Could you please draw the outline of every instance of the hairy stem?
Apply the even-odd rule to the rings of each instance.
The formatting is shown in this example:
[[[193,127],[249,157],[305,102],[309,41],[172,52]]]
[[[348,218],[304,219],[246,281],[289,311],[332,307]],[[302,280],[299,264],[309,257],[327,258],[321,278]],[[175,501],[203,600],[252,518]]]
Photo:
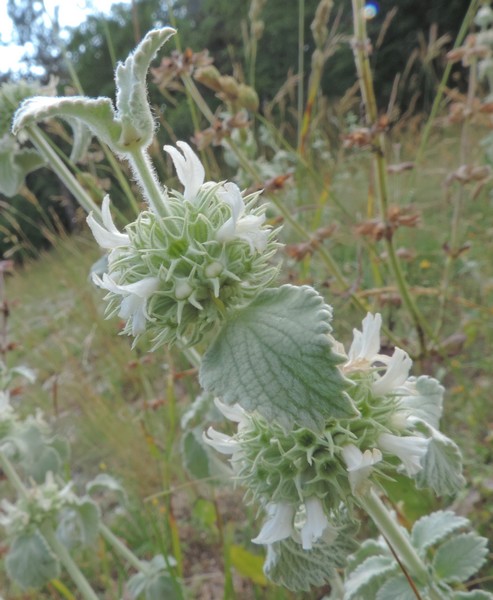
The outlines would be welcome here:
[[[128,153],[127,157],[130,163],[133,173],[142,189],[151,210],[156,214],[162,216],[167,216],[166,195],[162,186],[157,178],[149,156],[146,150],[141,148],[137,148]]]
[[[137,557],[118,537],[114,535],[108,527],[101,522],[99,526],[99,531],[104,540],[125,560],[139,572],[146,573],[148,570],[147,566],[141,561]]]
[[[66,547],[59,541],[52,528],[51,525],[46,525],[40,528],[43,535],[51,548],[59,559],[79,591],[83,600],[98,600],[98,597],[87,580],[71,557]]]
[[[371,488],[369,492],[358,498],[360,506],[366,511],[388,543],[392,550],[399,559],[399,563],[407,570],[412,578],[421,583],[428,586],[428,596],[430,600],[445,600],[442,594],[436,588],[431,580],[427,567],[423,562],[412,545],[409,539],[400,527],[385,505],[380,499],[375,490]]]

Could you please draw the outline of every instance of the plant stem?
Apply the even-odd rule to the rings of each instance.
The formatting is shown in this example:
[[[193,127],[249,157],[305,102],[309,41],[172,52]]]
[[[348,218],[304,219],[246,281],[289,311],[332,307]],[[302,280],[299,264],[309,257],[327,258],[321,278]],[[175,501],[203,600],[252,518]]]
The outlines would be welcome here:
[[[138,571],[145,573],[148,571],[147,565],[140,561],[130,549],[116,536],[112,532],[107,526],[100,522],[99,529],[100,533],[104,540],[123,558]]]
[[[157,178],[149,156],[146,150],[139,148],[133,150],[126,155],[130,163],[135,176],[143,191],[150,208],[156,214],[162,216],[167,216],[166,197],[164,190]]]
[[[377,127],[378,113],[369,58],[368,41],[366,31],[366,23],[363,12],[364,8],[364,0],[352,0],[355,39],[353,41],[353,49],[363,101],[366,108],[367,126],[371,129]],[[409,313],[415,325],[422,354],[425,355],[427,350],[426,346],[425,333],[431,340],[435,337],[432,329],[419,310],[415,301],[411,294],[395,249],[392,235],[384,236],[390,267],[395,279],[401,298]],[[376,131],[373,139],[376,192],[379,204],[380,217],[387,225],[388,205],[388,195],[387,166],[384,151],[384,134]]]
[[[369,492],[358,498],[361,507],[366,511],[386,540],[389,545],[399,558],[404,566],[417,581],[428,586],[428,595],[431,600],[444,600],[443,596],[436,588],[430,579],[430,575],[426,566],[421,559],[412,545],[410,541],[372,487]]]
[[[10,461],[7,457],[4,452],[0,451],[0,465],[9,482],[15,490],[19,496],[24,499],[28,499],[28,491],[21,480],[14,467]]]
[[[54,532],[51,525],[45,524],[41,529],[42,534],[63,565],[81,594],[81,595],[84,600],[99,600],[93,589],[87,580],[71,557],[66,547],[59,541]]]
[[[31,125],[25,128],[30,139],[40,153],[47,161],[50,167],[57,175],[62,182],[74,196],[87,213],[93,211],[99,218],[101,214],[100,207],[96,204],[59,157],[54,151],[48,142],[43,132],[35,125]]]
[[[298,152],[302,154],[301,150],[302,138],[302,120],[304,101],[304,32],[304,0],[298,0],[298,74],[297,107],[298,121],[297,144]]]

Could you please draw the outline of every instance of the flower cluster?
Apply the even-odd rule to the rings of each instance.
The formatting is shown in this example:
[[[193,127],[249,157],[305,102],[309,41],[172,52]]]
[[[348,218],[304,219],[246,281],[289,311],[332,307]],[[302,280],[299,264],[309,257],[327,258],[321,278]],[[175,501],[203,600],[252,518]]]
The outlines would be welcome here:
[[[126,321],[125,332],[137,337],[148,331],[155,347],[176,342],[195,343],[231,310],[245,306],[276,277],[278,268],[270,263],[278,245],[274,240],[275,232],[265,225],[265,207],[254,208],[258,194],[243,197],[238,187],[232,183],[204,182],[204,167],[186,142],[177,142],[181,152],[170,146],[165,146],[173,161],[179,178],[184,187],[183,193],[168,189],[162,215],[149,210],[141,213],[136,221],[126,226],[124,233],[119,232],[113,222],[109,209],[109,198],[104,199],[102,210],[103,225],[90,214],[88,223],[99,245],[109,251],[107,272],[102,277],[94,276],[96,284],[107,291],[108,316],[117,314]]]
[[[9,535],[14,536],[33,528],[38,528],[47,520],[54,519],[63,507],[70,506],[77,503],[77,497],[72,491],[72,482],[62,488],[57,484],[52,473],[48,473],[45,482],[29,489],[25,497],[20,497],[15,505],[4,498],[0,503],[0,525],[4,527]]]
[[[331,543],[346,520],[346,509],[369,490],[373,478],[402,471],[411,478],[421,473],[430,442],[434,435],[441,435],[436,429],[441,414],[443,389],[435,380],[427,377],[416,379],[408,376],[412,361],[403,350],[396,348],[392,356],[380,354],[380,338],[381,316],[368,314],[363,321],[362,331],[355,330],[353,342],[340,369],[353,384],[348,390],[359,412],[359,417],[326,421],[323,433],[317,433],[304,427],[287,431],[274,422],[269,422],[256,413],[248,413],[238,405],[228,407],[216,399],[217,406],[227,418],[237,423],[237,431],[232,437],[209,428],[203,439],[218,451],[229,456],[236,480],[246,487],[246,499],[258,502],[267,515],[259,535],[252,541],[269,546],[283,540],[294,540],[305,550],[316,549],[320,543]]]

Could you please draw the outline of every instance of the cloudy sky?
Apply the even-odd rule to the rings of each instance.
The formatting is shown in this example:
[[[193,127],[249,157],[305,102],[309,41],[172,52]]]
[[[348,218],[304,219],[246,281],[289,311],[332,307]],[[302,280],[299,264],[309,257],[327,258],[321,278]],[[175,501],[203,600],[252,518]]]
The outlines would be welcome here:
[[[116,0],[77,0],[69,2],[65,0],[44,0],[45,7],[48,14],[47,18],[52,17],[57,6],[59,13],[59,22],[62,27],[68,27],[77,25],[84,21],[89,14],[93,14],[97,12],[107,13]],[[12,24],[7,13],[7,0],[0,0],[0,39],[9,45],[0,47],[0,71],[16,70],[20,69],[19,62],[25,52],[30,52],[29,44],[23,47],[17,46],[12,43]],[[124,2],[128,0],[117,0],[120,2]]]

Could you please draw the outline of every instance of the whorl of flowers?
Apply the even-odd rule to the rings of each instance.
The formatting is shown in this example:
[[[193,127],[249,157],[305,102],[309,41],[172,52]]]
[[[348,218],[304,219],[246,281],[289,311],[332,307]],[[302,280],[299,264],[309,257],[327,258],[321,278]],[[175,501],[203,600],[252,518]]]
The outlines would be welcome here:
[[[402,471],[412,478],[422,470],[422,461],[428,450],[429,439],[414,426],[424,417],[417,401],[416,379],[408,377],[412,361],[403,350],[396,348],[392,356],[379,355],[381,316],[368,314],[363,323],[362,331],[354,330],[354,338],[341,371],[355,384],[348,390],[361,415],[351,419],[327,420],[322,435],[304,427],[287,431],[273,422],[269,422],[256,413],[248,413],[239,406],[226,406],[216,399],[216,404],[226,417],[238,424],[237,432],[231,437],[210,427],[203,439],[222,454],[229,455],[235,477],[246,489],[246,497],[259,503],[266,510],[267,518],[254,542],[268,545],[289,538],[309,549],[318,541],[327,541],[337,535],[337,527],[341,525],[340,506],[351,507],[354,499],[367,491],[373,477]],[[434,400],[430,401],[432,416],[428,419],[430,428],[436,426],[441,413],[441,396],[444,390],[436,381],[426,378],[433,389]]]
[[[117,314],[126,321],[124,332],[137,337],[148,331],[155,347],[178,341],[194,344],[230,311],[246,305],[276,277],[277,269],[270,261],[277,248],[273,231],[265,225],[264,207],[255,208],[259,193],[244,197],[234,183],[204,183],[204,167],[187,143],[177,142],[181,152],[170,146],[165,146],[173,161],[184,191],[168,190],[163,215],[145,211],[121,233],[114,224],[109,209],[109,198],[104,199],[102,210],[103,220],[102,226],[91,214],[87,221],[100,246],[109,250],[107,274],[93,277],[97,285],[108,291],[108,317]]]

